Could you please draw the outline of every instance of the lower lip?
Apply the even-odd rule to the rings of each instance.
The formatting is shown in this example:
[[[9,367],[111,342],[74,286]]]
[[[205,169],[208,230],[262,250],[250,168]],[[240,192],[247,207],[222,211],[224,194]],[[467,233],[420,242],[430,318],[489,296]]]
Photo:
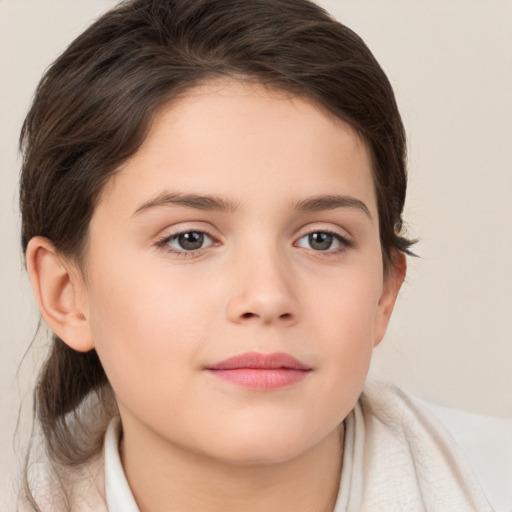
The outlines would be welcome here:
[[[287,369],[283,368],[273,369],[263,369],[242,368],[238,369],[216,370],[209,370],[210,373],[219,378],[244,387],[257,390],[269,391],[292,385],[304,379],[308,374],[310,370]]]

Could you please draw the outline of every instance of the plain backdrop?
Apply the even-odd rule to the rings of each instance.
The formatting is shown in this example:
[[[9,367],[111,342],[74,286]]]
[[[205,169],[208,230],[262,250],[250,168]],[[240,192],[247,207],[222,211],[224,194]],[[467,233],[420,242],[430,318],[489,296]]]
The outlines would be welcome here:
[[[376,352],[371,370],[376,376],[391,379],[428,400],[475,412],[512,417],[512,169],[512,4],[510,0],[325,0],[318,2],[363,37],[387,73],[395,90],[409,138],[409,192],[405,216],[410,236],[422,239],[415,249],[422,259],[409,259],[409,273],[386,338]],[[24,403],[22,418],[30,416],[30,395],[36,369],[44,353],[45,332],[44,328],[18,371],[20,362],[35,334],[39,319],[19,248],[19,216],[17,204],[17,182],[19,170],[18,135],[36,85],[47,65],[96,17],[116,3],[110,0],[0,0],[0,263],[0,482],[14,462],[13,439],[20,404]],[[20,427],[21,439],[26,431],[26,421]]]

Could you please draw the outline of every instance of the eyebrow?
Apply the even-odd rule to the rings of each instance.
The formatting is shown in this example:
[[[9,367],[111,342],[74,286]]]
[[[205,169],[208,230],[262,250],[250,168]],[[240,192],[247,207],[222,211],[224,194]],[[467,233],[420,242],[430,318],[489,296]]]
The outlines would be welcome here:
[[[354,208],[363,212],[372,221],[372,217],[368,208],[364,202],[354,197],[343,195],[321,195],[305,199],[298,202],[295,208],[301,211],[317,211],[330,210],[340,208]]]
[[[168,206],[182,206],[194,209],[209,211],[235,211],[237,208],[237,204],[229,200],[213,195],[206,195],[188,194],[177,192],[170,192],[164,191],[153,198],[141,204],[134,213],[135,215],[153,208]],[[294,210],[310,212],[329,210],[340,208],[354,208],[362,212],[372,221],[372,217],[368,208],[364,202],[354,197],[343,195],[320,195],[304,199],[297,202],[294,207]]]
[[[182,206],[190,208],[202,210],[227,211],[233,211],[237,208],[236,204],[228,200],[212,195],[205,195],[187,194],[176,192],[162,192],[154,198],[145,202],[138,207],[134,213],[134,215],[155,207],[170,206]]]

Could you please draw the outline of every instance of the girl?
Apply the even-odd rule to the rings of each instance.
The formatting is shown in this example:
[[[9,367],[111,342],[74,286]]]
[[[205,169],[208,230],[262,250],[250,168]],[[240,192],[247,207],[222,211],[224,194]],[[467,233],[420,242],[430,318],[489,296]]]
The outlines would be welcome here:
[[[20,507],[36,510],[184,511],[245,510],[341,511],[348,510],[493,510],[458,446],[423,404],[392,386],[362,390],[373,348],[382,340],[404,276],[411,241],[401,232],[406,183],[404,131],[390,84],[369,50],[357,36],[307,0],[135,0],[122,3],[79,36],[44,75],[21,133],[24,157],[21,181],[22,242],[31,281],[43,317],[55,335],[36,390],[36,411],[39,424],[27,462],[25,488]]]

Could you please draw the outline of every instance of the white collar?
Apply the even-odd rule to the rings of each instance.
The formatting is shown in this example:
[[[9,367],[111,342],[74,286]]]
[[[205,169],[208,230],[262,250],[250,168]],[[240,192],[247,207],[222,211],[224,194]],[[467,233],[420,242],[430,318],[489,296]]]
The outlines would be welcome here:
[[[128,483],[121,463],[119,451],[119,445],[121,430],[121,424],[120,417],[115,417],[109,425],[105,437],[104,449],[105,455],[105,489],[107,505],[109,512],[140,512],[138,508]]]

